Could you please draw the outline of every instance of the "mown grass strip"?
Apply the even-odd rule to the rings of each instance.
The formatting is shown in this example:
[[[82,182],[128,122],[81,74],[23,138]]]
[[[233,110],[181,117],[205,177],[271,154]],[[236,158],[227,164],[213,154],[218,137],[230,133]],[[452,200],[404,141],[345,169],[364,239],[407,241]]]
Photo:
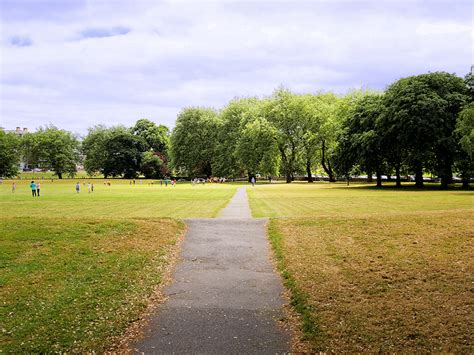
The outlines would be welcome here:
[[[313,307],[309,302],[309,295],[300,289],[295,279],[287,268],[283,246],[283,236],[278,230],[274,220],[270,220],[268,231],[270,241],[274,251],[278,269],[282,276],[284,285],[290,292],[290,304],[301,317],[302,322],[301,326],[305,339],[306,340],[310,340],[313,344],[317,344],[316,348],[312,350],[318,351],[324,348],[325,340],[325,334],[321,329]]]

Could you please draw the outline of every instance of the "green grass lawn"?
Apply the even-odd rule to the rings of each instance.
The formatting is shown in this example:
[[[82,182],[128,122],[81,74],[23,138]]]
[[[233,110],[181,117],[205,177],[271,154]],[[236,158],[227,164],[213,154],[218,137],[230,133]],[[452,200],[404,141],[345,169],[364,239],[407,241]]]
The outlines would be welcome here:
[[[269,234],[285,284],[292,292],[292,305],[300,313],[303,332],[308,342],[307,347],[314,351],[337,352],[453,352],[469,353],[473,351],[474,323],[473,301],[474,265],[474,195],[472,191],[450,190],[417,190],[408,186],[399,190],[388,188],[378,189],[365,185],[347,187],[341,184],[294,184],[265,186],[248,190],[254,217],[272,217],[269,226]]]
[[[352,184],[348,187],[343,183],[338,184],[320,183],[311,184],[305,183],[294,183],[292,184],[285,184],[265,185],[253,190],[249,189],[249,196],[252,201],[251,205],[253,217],[271,217],[282,218],[305,217],[340,216],[348,217],[378,214],[383,215],[403,214],[414,212],[426,212],[440,210],[455,210],[472,209],[474,205],[474,191],[452,190],[441,191],[437,186],[434,188],[416,189],[410,184],[398,189],[389,186],[382,188],[377,188],[373,185],[363,184]]]
[[[102,180],[93,180],[96,189],[90,195],[82,184],[88,179],[58,181],[41,180],[41,197],[32,198],[28,181],[16,181],[17,187],[15,194],[11,190],[12,181],[4,181],[0,188],[0,352],[11,353],[46,352],[101,352],[109,349],[133,321],[140,318],[153,292],[162,280],[163,272],[170,261],[170,257],[176,249],[176,242],[185,229],[179,218],[190,217],[213,217],[227,203],[237,187],[230,185],[201,185],[179,184],[174,187],[148,183],[130,185],[128,180],[111,180],[111,186],[104,185]],[[75,181],[81,182],[81,192],[76,194]]]
[[[174,185],[162,186],[156,180],[152,186],[150,180],[144,180],[142,184],[129,185],[129,180],[78,179],[61,181],[41,180],[41,198],[32,198],[29,186],[30,182],[25,180],[17,181],[17,188],[15,193],[11,193],[11,181],[5,181],[0,187],[0,209],[3,217],[24,217],[28,216],[40,218],[51,217],[61,217],[146,218],[169,217],[173,218],[208,217],[215,217],[219,210],[225,206],[236,190],[237,186],[228,184],[200,184],[193,186],[188,183]],[[94,192],[89,195],[87,187],[89,181],[94,182]],[[80,182],[81,190],[78,195],[75,190],[76,181]],[[104,185],[104,181],[111,181],[111,186]]]
[[[254,217],[271,217],[269,233],[285,283],[292,293],[292,303],[302,316],[305,333],[313,350],[343,352],[393,352],[429,351],[472,352],[474,260],[474,195],[472,191],[452,190],[375,188],[363,185],[293,183],[257,186],[247,189]],[[189,217],[214,217],[227,203],[239,185],[221,184],[162,186],[145,181],[131,186],[128,180],[111,180],[111,186],[104,185],[104,180],[94,179],[95,191],[87,193],[87,179],[58,181],[41,180],[41,197],[33,199],[26,180],[17,181],[17,192],[11,193],[11,181],[3,181],[0,191],[0,353],[106,351],[132,322],[140,317],[154,289],[159,285],[185,225],[177,219]],[[77,194],[74,187],[78,180],[81,184],[81,193]]]

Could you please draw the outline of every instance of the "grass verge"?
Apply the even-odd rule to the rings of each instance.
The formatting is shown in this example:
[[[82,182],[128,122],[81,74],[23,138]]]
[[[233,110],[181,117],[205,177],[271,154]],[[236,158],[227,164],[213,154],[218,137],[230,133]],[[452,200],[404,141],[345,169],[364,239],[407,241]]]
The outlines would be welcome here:
[[[146,307],[150,296],[161,280],[163,271],[169,262],[168,257],[184,227],[181,222],[169,219],[145,220],[64,219],[44,218],[3,218],[0,227],[0,290],[1,307],[0,314],[2,321],[0,336],[0,352],[11,353],[50,352],[99,352],[107,350],[115,337],[123,333],[130,323],[138,319]]]
[[[301,290],[292,274],[287,268],[283,246],[283,235],[278,231],[277,227],[273,221],[270,221],[268,228],[269,239],[273,248],[278,270],[282,276],[284,285],[290,292],[290,304],[298,314],[302,322],[301,328],[304,335],[304,340],[309,340],[314,343],[319,344],[322,348],[324,340],[324,335],[319,327],[317,317],[312,307],[309,303],[309,295]]]

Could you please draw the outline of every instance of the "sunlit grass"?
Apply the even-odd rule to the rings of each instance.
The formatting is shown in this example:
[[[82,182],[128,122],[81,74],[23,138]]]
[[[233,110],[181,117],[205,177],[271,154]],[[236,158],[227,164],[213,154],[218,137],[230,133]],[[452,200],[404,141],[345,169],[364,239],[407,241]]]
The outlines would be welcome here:
[[[292,304],[301,315],[304,332],[313,350],[353,353],[358,352],[472,352],[474,315],[472,306],[474,275],[474,202],[472,192],[405,189],[377,189],[364,186],[346,188],[340,185],[295,185],[261,186],[250,191],[253,216],[271,216],[269,234],[285,283],[292,293]]]
[[[360,216],[370,214],[377,214],[384,215],[406,213],[421,211],[460,210],[474,208],[474,191],[452,190],[442,190],[435,188],[416,189],[411,186],[407,185],[400,189],[386,187],[380,189],[368,184],[354,185],[318,183],[314,184],[302,183],[294,184],[280,184],[260,186],[248,190],[252,211],[254,217],[295,217],[350,216]]]
[[[136,218],[150,218],[163,217],[180,218],[203,217],[215,217],[220,209],[226,205],[234,193],[237,187],[229,184],[200,184],[193,186],[188,183],[178,184],[174,186],[160,185],[159,181],[144,180],[141,184],[137,179],[135,185],[131,185],[129,180],[111,180],[110,186],[104,184],[107,180],[97,179],[91,180],[80,179],[60,181],[41,180],[41,198],[32,198],[28,180],[16,181],[17,186],[15,194],[11,192],[12,181],[5,181],[0,187],[0,209],[2,217],[11,217],[30,216],[39,218],[60,216],[71,217]],[[88,182],[94,183],[94,192],[89,194],[87,186]],[[78,195],[75,190],[76,181],[80,183],[81,190]]]

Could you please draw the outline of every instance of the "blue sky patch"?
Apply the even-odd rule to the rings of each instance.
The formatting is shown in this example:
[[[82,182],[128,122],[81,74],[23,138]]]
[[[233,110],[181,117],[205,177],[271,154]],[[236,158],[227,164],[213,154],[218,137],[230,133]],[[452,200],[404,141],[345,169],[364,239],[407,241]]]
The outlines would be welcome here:
[[[111,37],[120,35],[124,35],[130,32],[130,29],[125,27],[119,26],[118,27],[114,27],[109,29],[101,28],[89,28],[85,30],[81,31],[81,36],[84,38],[98,38]]]
[[[32,41],[29,37],[23,36],[12,36],[10,39],[10,44],[17,47],[25,47],[30,46],[34,43]]]

